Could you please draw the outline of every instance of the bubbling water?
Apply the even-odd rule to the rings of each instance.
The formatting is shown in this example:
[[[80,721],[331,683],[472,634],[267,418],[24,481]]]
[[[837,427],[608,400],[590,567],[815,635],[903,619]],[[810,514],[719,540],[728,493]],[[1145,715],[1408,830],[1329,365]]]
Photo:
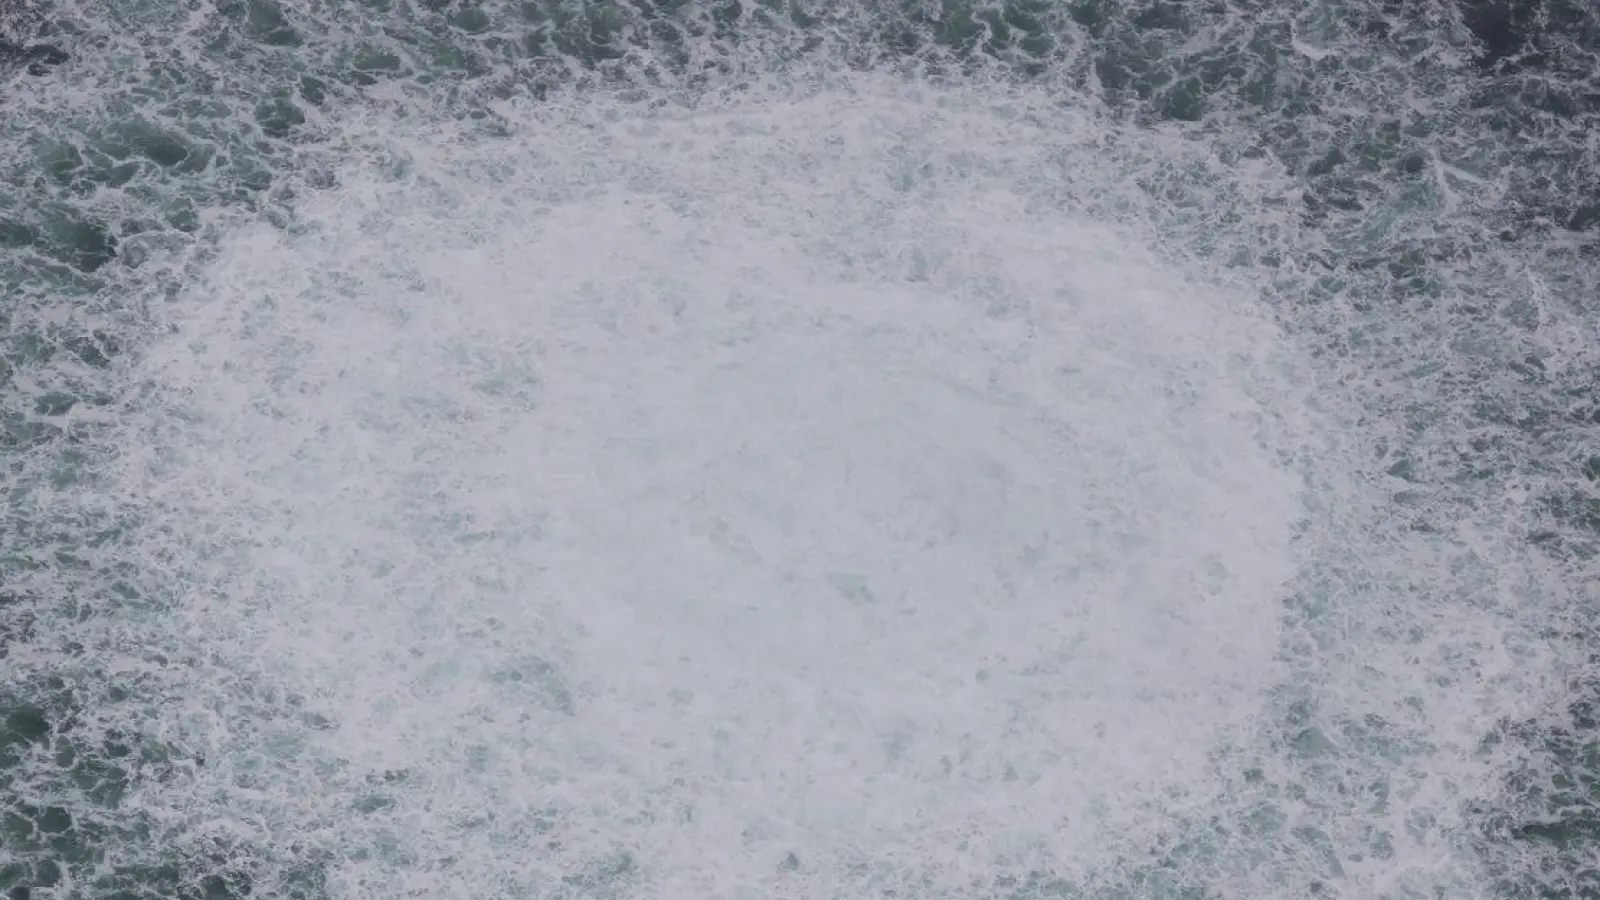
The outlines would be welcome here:
[[[1106,181],[1114,164],[1060,121],[1045,127],[979,91],[917,89],[865,77],[824,92],[729,97],[693,112],[625,104],[503,109],[508,137],[371,120],[348,130],[382,155],[352,153],[333,190],[303,199],[289,228],[242,227],[166,313],[173,332],[140,362],[153,399],[121,455],[120,489],[148,499],[145,552],[204,570],[172,612],[170,638],[188,652],[186,729],[206,761],[189,782],[141,797],[155,819],[297,859],[317,847],[334,896],[877,896],[890,889],[941,897],[1046,871],[1080,879],[1146,847],[1219,790],[1218,759],[1259,746],[1266,691],[1284,678],[1278,614],[1297,559],[1300,478],[1286,468],[1297,409],[1277,330],[1222,288],[1186,277],[1117,228],[1038,201],[1038,182],[1064,159]]]

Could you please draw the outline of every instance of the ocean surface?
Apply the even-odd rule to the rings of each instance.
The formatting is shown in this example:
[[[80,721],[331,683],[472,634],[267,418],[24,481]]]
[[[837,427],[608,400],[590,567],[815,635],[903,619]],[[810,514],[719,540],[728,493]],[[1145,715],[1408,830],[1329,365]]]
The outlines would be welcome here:
[[[1600,898],[1600,8],[1590,0],[622,0],[3,0],[0,4],[0,890],[6,898],[182,899],[1211,900]]]

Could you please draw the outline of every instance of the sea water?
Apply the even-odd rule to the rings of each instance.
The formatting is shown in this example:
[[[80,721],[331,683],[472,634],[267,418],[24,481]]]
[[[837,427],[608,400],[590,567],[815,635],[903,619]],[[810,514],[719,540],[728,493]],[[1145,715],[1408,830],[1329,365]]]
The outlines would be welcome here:
[[[7,12],[0,56],[0,276],[6,285],[0,543],[0,884],[14,897],[931,898],[1580,897],[1596,891],[1592,634],[1600,511],[1594,54],[1600,19],[1581,6],[1055,4],[250,3],[47,4]]]

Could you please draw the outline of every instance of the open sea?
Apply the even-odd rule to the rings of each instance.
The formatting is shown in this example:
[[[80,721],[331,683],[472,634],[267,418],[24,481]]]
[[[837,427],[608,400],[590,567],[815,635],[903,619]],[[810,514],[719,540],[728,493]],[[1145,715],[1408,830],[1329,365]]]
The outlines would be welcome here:
[[[1579,0],[0,0],[0,898],[14,900],[1596,900],[1600,890],[1600,5]]]

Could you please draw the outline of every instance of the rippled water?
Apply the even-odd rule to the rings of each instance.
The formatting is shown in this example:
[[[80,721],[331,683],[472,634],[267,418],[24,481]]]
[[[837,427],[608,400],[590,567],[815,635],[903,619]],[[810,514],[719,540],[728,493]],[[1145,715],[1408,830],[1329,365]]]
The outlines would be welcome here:
[[[1600,896],[1594,610],[1600,574],[1600,16],[1583,1],[1426,3],[908,2],[137,2],[0,9],[0,459],[0,885],[13,897],[1575,898]]]

